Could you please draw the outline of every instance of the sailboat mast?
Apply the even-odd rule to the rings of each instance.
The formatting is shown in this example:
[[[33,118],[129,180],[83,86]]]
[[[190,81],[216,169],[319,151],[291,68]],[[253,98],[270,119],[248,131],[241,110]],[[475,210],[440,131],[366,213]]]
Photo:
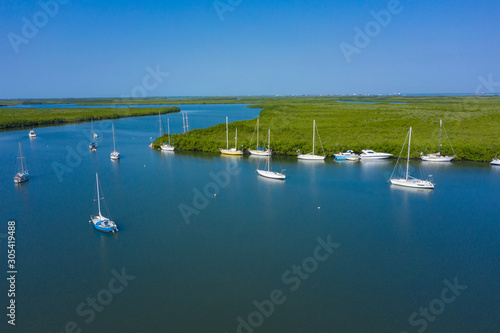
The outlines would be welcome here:
[[[315,120],[313,120],[313,149],[312,153],[314,156],[315,150]]]
[[[19,141],[20,155],[21,163],[22,171],[21,169],[22,173],[24,173],[24,168],[23,161],[22,150],[20,142]]]
[[[188,117],[187,113],[185,113],[186,123],[186,132],[190,131],[189,130],[189,126]]]
[[[160,138],[162,135],[162,129],[161,118],[161,114],[159,111],[159,128]]]
[[[113,144],[114,150],[112,151],[116,151],[115,142],[114,126],[114,125],[112,122],[113,141]]]
[[[169,119],[168,117],[167,119],[168,132],[169,142],[169,146],[171,143],[170,134]]]
[[[442,128],[442,119],[440,119],[440,132],[439,147],[439,155],[441,155],[441,148],[442,144],[441,144]]]
[[[257,151],[259,148],[259,117],[257,120]]]
[[[409,174],[409,164],[410,152],[411,140],[411,136],[412,128],[410,127],[409,135],[408,152],[407,163],[406,176],[406,180],[408,180]]]
[[[229,149],[228,142],[228,117],[226,117],[226,147],[227,151]]]
[[[270,129],[268,129],[268,151],[270,152]],[[268,172],[270,171],[271,157],[271,156],[269,153],[268,158]]]
[[[99,187],[98,180],[98,175],[96,172],[96,180],[97,194],[98,208],[99,216],[101,216],[100,201]]]
[[[236,127],[235,134],[235,150],[237,150],[237,129]]]

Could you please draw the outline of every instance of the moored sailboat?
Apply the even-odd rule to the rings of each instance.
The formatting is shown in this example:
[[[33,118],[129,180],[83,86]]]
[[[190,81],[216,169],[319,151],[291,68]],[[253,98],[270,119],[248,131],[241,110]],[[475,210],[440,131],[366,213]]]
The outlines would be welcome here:
[[[174,145],[171,144],[170,126],[169,125],[169,118],[167,118],[168,138],[169,139],[168,144],[166,143],[161,146],[161,150],[164,151],[174,151],[175,149]]]
[[[270,129],[268,129],[268,147],[267,151],[269,151],[269,155],[267,157],[267,163],[266,161],[267,166],[267,170],[263,170],[259,169],[256,170],[259,175],[268,178],[281,180],[285,180],[286,176],[281,172],[272,171],[271,168],[271,159],[270,138]]]
[[[220,148],[219,149],[219,150],[222,155],[241,156],[243,155],[243,151],[237,149],[237,129],[236,127],[235,138],[235,148],[229,148],[228,133],[228,117],[226,117],[226,149]]]
[[[120,154],[116,149],[115,139],[114,128],[114,124],[112,123],[113,141],[113,150],[110,154],[110,158],[113,160],[117,160],[120,159]]]
[[[98,211],[98,215],[96,216],[91,215],[91,219],[90,221],[94,226],[97,230],[105,232],[114,232],[118,231],[118,229],[116,223],[112,221],[108,218],[103,216],[101,212],[100,197],[99,184],[98,175],[96,172],[96,179],[97,195]]]
[[[300,150],[298,156],[297,155],[298,159],[307,160],[324,160],[326,156],[319,155],[315,155],[315,134],[317,129],[315,124],[315,120],[313,120],[313,143],[312,152],[308,154],[300,154]],[[318,135],[319,137],[319,132]]]
[[[442,137],[442,131],[443,127],[442,123],[442,119],[440,119],[440,128],[439,147],[439,151],[436,153],[429,154],[424,156],[422,152],[421,154],[421,158],[423,161],[434,162],[449,162],[455,158],[456,156],[450,141],[450,145],[454,154],[451,156],[442,156],[441,153],[441,149],[442,145],[441,141]],[[445,133],[449,142],[449,139],[445,129]]]
[[[251,149],[248,150],[250,153],[252,155],[265,157],[266,156],[270,156],[271,154],[271,152],[269,148],[267,150],[263,148],[259,147],[259,118],[257,118],[256,128],[257,138],[256,148],[255,150]]]
[[[25,164],[24,166],[23,159],[26,158],[22,156],[22,151],[21,144],[19,141],[19,148],[20,154],[19,158],[21,162],[21,168],[19,172],[14,176],[14,182],[17,183],[21,183],[29,180],[29,174],[28,170],[25,169]]]
[[[399,157],[390,179],[389,180],[392,185],[404,186],[405,187],[425,189],[433,189],[434,185],[431,181],[418,179],[410,176],[409,171],[409,164],[410,154],[411,140],[412,128],[410,127],[407,137],[408,139],[408,151],[406,167],[406,171],[403,177],[393,177],[395,172],[398,167],[398,164],[401,157],[401,154],[406,143],[406,139],[403,146]]]

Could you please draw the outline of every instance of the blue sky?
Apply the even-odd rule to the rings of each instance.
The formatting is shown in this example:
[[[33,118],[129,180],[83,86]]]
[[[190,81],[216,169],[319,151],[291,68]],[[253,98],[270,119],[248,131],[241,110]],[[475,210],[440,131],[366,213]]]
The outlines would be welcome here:
[[[0,98],[104,97],[127,96],[196,96],[302,94],[403,93],[473,93],[480,83],[480,76],[500,83],[500,1],[468,1],[389,0],[355,1],[282,1],[240,0],[114,1],[42,0],[38,1],[3,1],[1,6],[0,37]],[[481,88],[485,92],[500,93],[500,84]],[[390,19],[382,14],[382,24],[375,20],[373,13],[390,13]],[[39,3],[51,4],[45,12]],[[26,27],[32,24],[38,31],[34,32]],[[366,35],[364,39],[356,35],[360,31]],[[346,55],[346,50],[357,50]],[[157,71],[156,77],[148,73]]]

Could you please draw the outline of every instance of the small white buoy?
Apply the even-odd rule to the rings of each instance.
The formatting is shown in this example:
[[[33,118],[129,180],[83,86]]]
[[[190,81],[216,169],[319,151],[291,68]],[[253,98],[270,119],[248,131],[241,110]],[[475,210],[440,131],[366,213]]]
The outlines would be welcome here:
[[[146,167],[146,165],[143,166]]]
[[[91,220],[89,220],[89,223],[91,223]]]
[[[320,207],[318,205],[318,210],[320,210]]]
[[[214,192],[214,197],[216,197],[216,194]]]

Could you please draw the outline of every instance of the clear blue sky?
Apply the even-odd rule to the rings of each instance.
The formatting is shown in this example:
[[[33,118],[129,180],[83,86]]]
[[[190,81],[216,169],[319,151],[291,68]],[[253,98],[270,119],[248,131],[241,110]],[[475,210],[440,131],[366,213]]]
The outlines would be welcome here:
[[[387,9],[392,0],[350,1],[306,0],[222,0],[217,3],[231,7],[219,16],[212,0],[141,1],[115,0],[108,1],[74,0],[61,4],[54,15],[43,14],[39,1],[4,1],[1,6],[0,37],[0,98],[105,97],[130,95],[165,96],[385,93],[472,93],[480,83],[478,78],[492,75],[493,81],[500,82],[500,2],[496,0],[475,1],[445,0],[402,0],[386,26],[374,24],[372,13]],[[340,44],[355,46],[355,26],[364,31],[368,24],[372,29],[369,45],[358,42],[357,53],[352,53],[348,63]],[[170,73],[159,77],[158,83],[148,75],[147,67]],[[40,26],[36,34],[26,28],[23,18]],[[500,84],[493,88],[500,93]],[[49,3],[57,0],[40,0]]]

